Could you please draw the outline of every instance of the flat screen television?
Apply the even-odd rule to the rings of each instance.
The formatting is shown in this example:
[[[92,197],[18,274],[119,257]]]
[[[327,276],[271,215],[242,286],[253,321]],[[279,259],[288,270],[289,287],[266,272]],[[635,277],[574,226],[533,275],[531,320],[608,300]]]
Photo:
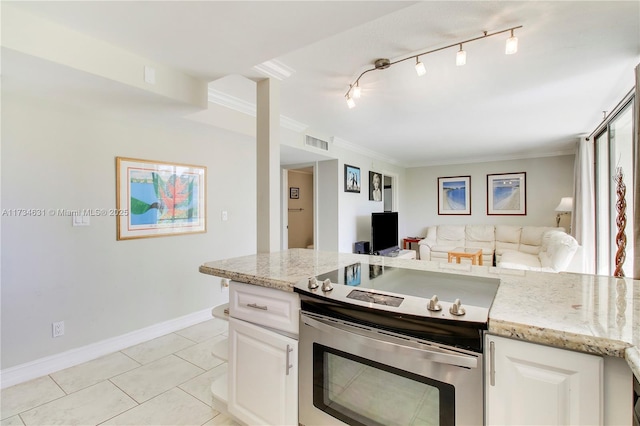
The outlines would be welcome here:
[[[371,249],[373,254],[386,255],[399,250],[398,227],[398,212],[382,212],[380,213],[372,213],[371,220],[371,237],[372,245]]]

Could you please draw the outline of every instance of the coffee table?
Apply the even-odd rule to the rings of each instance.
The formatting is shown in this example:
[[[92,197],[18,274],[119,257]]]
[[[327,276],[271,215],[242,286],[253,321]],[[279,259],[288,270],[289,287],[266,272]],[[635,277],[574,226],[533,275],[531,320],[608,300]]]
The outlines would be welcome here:
[[[473,248],[456,247],[451,251],[448,252],[448,262],[451,263],[455,259],[457,264],[461,263],[461,258],[470,258],[472,265],[483,265],[482,251],[481,249]]]

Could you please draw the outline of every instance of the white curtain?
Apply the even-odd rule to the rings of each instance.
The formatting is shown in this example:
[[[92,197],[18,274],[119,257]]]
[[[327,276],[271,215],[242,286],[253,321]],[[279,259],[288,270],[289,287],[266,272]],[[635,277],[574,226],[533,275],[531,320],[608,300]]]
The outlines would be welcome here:
[[[583,139],[578,142],[574,168],[574,209],[572,217],[572,229],[575,237],[581,247],[579,252],[580,256],[578,260],[582,263],[577,266],[581,272],[589,274],[595,274],[596,253],[595,248],[595,213],[594,162],[593,143],[585,139]]]

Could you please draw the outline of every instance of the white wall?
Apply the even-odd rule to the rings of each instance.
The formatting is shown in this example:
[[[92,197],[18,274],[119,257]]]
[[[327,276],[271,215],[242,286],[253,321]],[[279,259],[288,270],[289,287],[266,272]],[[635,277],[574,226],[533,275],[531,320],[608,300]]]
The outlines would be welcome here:
[[[256,253],[255,139],[188,121],[132,119],[109,112],[71,106],[60,102],[2,93],[2,209],[34,208],[50,209],[114,208],[116,195],[115,156],[203,165],[207,167],[207,233],[116,242],[116,225],[114,217],[92,217],[89,227],[71,227],[71,217],[2,217],[1,340],[3,369],[123,334],[208,308],[226,301],[227,295],[221,292],[218,279],[199,273],[198,266],[207,261]],[[65,336],[54,339],[50,336],[53,321],[65,321]],[[220,221],[222,209],[228,211],[228,222]]]
[[[398,199],[407,196],[404,192],[401,182],[404,175],[405,169],[383,161],[373,159],[365,154],[343,150],[340,157],[338,185],[339,203],[338,213],[339,217],[339,251],[349,253],[353,252],[355,241],[371,241],[371,213],[384,211],[383,202],[375,201],[369,201],[369,171],[374,171],[384,175],[390,173],[396,176],[396,185],[393,191],[401,194]],[[361,193],[344,192],[344,164],[360,168],[361,178]],[[401,239],[405,232],[404,223],[399,223],[399,235]],[[405,209],[400,214],[399,222],[402,222]],[[395,207],[394,211],[402,210]]]
[[[497,224],[555,226],[556,214],[554,210],[563,196],[572,196],[574,159],[573,155],[558,156],[506,161],[413,168],[407,169],[401,206],[406,222],[405,235],[425,235],[427,226],[441,224]],[[487,216],[487,174],[512,173],[526,172],[526,216]],[[438,207],[437,178],[453,176],[471,176],[471,215],[438,215]]]

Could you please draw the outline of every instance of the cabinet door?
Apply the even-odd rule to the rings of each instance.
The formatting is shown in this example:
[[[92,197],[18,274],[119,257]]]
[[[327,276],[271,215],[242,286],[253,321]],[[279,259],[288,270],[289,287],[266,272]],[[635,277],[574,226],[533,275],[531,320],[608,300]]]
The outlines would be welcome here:
[[[229,318],[229,390],[228,409],[230,413],[246,424],[279,425],[298,425],[298,369],[297,358],[298,348],[296,340],[235,318]]]
[[[486,375],[486,424],[493,425],[582,425],[602,424],[603,378],[603,361],[602,357],[555,348],[494,336],[487,336],[486,341],[485,371]]]

